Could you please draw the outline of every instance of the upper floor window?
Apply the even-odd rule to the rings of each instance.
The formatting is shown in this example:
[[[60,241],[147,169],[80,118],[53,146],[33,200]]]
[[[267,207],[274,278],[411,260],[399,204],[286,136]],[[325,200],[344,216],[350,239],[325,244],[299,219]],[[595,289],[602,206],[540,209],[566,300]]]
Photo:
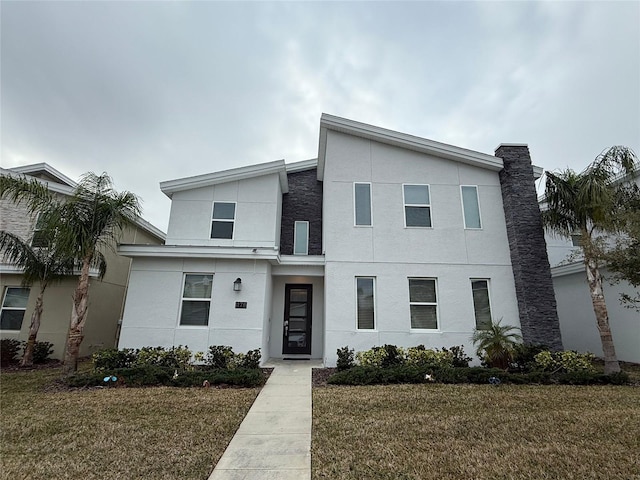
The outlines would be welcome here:
[[[480,213],[477,189],[477,186],[461,186],[462,201],[463,207],[465,229],[481,229],[481,224]]]
[[[372,224],[371,189],[371,183],[354,183],[354,199],[355,221],[355,226],[371,226]]]
[[[430,278],[409,278],[409,291],[410,303],[411,329],[438,329],[437,306],[436,279]]]
[[[232,239],[233,237],[234,224],[235,220],[235,212],[236,204],[233,202],[214,202],[211,232],[211,238],[226,239]]]
[[[211,299],[213,274],[186,274],[184,284],[182,299],[182,305],[180,317],[180,325],[200,326],[204,326],[208,325]]]
[[[432,227],[429,185],[409,185],[405,184],[403,187],[403,196],[405,219],[405,227]]]
[[[296,221],[294,225],[294,255],[308,255],[309,233],[309,221]]]
[[[375,280],[373,277],[356,277],[357,309],[357,329],[373,330],[375,327],[375,304],[374,300]]]
[[[26,309],[30,291],[30,288],[14,287],[7,287],[5,291],[0,316],[0,330],[21,330],[22,324]]]
[[[488,280],[478,279],[472,279],[471,281],[476,327],[477,329],[482,330],[490,328],[492,321],[489,297],[489,284]]]
[[[44,218],[42,214],[38,214],[35,224],[33,235],[31,241],[31,246],[35,248],[36,247],[44,248],[48,247],[49,242],[47,240],[47,236],[44,231]]]

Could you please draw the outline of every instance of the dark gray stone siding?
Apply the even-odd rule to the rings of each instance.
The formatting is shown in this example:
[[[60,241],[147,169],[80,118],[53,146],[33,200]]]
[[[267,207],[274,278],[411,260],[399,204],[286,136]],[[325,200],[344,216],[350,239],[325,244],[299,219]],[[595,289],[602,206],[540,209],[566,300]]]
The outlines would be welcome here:
[[[286,255],[292,255],[294,244],[294,229],[295,221],[309,221],[309,255],[319,255],[323,254],[322,245],[322,207],[323,193],[322,182],[317,180],[317,167],[309,170],[287,174],[289,192],[283,195],[280,247],[280,253]]]
[[[501,145],[494,154],[503,159],[504,168],[499,172],[510,251],[523,338],[526,343],[542,343],[555,350],[562,350],[562,343],[551,273],[535,186],[530,154],[527,146],[513,146]]]

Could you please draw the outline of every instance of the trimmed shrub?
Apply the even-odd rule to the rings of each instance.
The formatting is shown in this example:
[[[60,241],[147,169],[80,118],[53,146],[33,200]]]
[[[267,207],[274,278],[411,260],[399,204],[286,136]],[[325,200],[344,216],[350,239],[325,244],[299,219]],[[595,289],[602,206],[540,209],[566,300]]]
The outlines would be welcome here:
[[[229,368],[234,357],[234,354],[231,346],[210,346],[205,361],[206,365],[213,368],[222,369],[227,369]]]
[[[509,370],[517,372],[529,372],[537,369],[535,358],[535,356],[543,351],[549,351],[548,347],[542,344],[534,344],[524,343],[522,344],[516,344],[513,349],[513,355],[512,360],[509,365]]]
[[[40,364],[44,363],[48,360],[50,355],[54,353],[54,346],[52,343],[44,341],[36,341],[34,346],[33,357],[33,362],[36,364]],[[25,346],[26,349],[26,343]]]
[[[536,367],[541,370],[556,373],[582,373],[580,372],[592,373],[596,371],[593,365],[594,356],[590,353],[586,353],[582,354],[575,351],[551,352],[545,350],[535,355],[534,359]]]
[[[406,363],[409,365],[413,365],[421,367],[427,367],[431,368],[438,367],[453,367],[453,354],[449,351],[445,349],[438,351],[430,349],[426,349],[424,345],[419,345],[419,346],[408,348],[406,354]]]
[[[172,347],[167,350],[163,347],[145,347],[137,351],[137,358],[135,362],[136,365],[145,366],[147,365],[165,367],[177,369],[185,369],[189,367],[191,359],[192,353],[187,346],[180,345],[177,347]]]
[[[466,355],[464,351],[464,347],[461,345],[459,346],[453,346],[448,349],[443,347],[441,352],[450,352],[452,356],[452,366],[457,368],[458,367],[468,367],[470,362],[472,361],[472,358]]]
[[[14,339],[5,338],[5,339],[0,340],[0,366],[6,366],[18,362],[18,355],[22,347],[24,342]]]
[[[374,346],[369,350],[356,353],[356,358],[360,366],[367,366],[387,368],[404,364],[405,362],[405,352],[403,348],[392,345],[385,344],[384,346]]]
[[[347,370],[355,366],[354,353],[354,349],[350,349],[346,346],[341,348],[337,349],[337,361],[336,366],[338,371],[342,371]]]
[[[258,369],[260,365],[261,355],[260,349],[249,350],[246,354],[232,354],[232,360],[230,364],[233,368],[252,369]]]
[[[95,370],[100,372],[109,371],[116,369],[133,367],[137,359],[137,353],[131,349],[127,349],[119,350],[115,348],[111,348],[98,351],[91,355]]]

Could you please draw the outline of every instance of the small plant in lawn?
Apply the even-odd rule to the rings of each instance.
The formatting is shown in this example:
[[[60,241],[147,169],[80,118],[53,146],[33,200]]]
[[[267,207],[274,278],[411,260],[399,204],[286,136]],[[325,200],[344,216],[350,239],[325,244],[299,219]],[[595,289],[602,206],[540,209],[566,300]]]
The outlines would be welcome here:
[[[347,370],[355,366],[354,349],[350,349],[346,346],[337,349],[337,361],[336,366],[338,371],[342,371]]]
[[[490,367],[494,367],[503,369],[507,369],[513,358],[514,347],[523,338],[518,334],[514,332],[519,328],[509,325],[501,325],[501,319],[496,322],[492,322],[487,329],[475,329],[472,336],[472,340],[477,349],[477,355]]]

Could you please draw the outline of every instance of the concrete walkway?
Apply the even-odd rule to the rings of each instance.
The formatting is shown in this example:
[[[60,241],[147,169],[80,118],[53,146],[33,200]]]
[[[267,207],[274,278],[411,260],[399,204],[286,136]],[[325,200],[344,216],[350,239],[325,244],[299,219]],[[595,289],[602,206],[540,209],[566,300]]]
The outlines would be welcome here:
[[[311,480],[311,458],[310,454],[312,414],[311,385],[311,368],[322,366],[320,361],[301,361],[273,360],[264,366],[274,368],[273,372],[263,388],[210,476],[208,480]]]

